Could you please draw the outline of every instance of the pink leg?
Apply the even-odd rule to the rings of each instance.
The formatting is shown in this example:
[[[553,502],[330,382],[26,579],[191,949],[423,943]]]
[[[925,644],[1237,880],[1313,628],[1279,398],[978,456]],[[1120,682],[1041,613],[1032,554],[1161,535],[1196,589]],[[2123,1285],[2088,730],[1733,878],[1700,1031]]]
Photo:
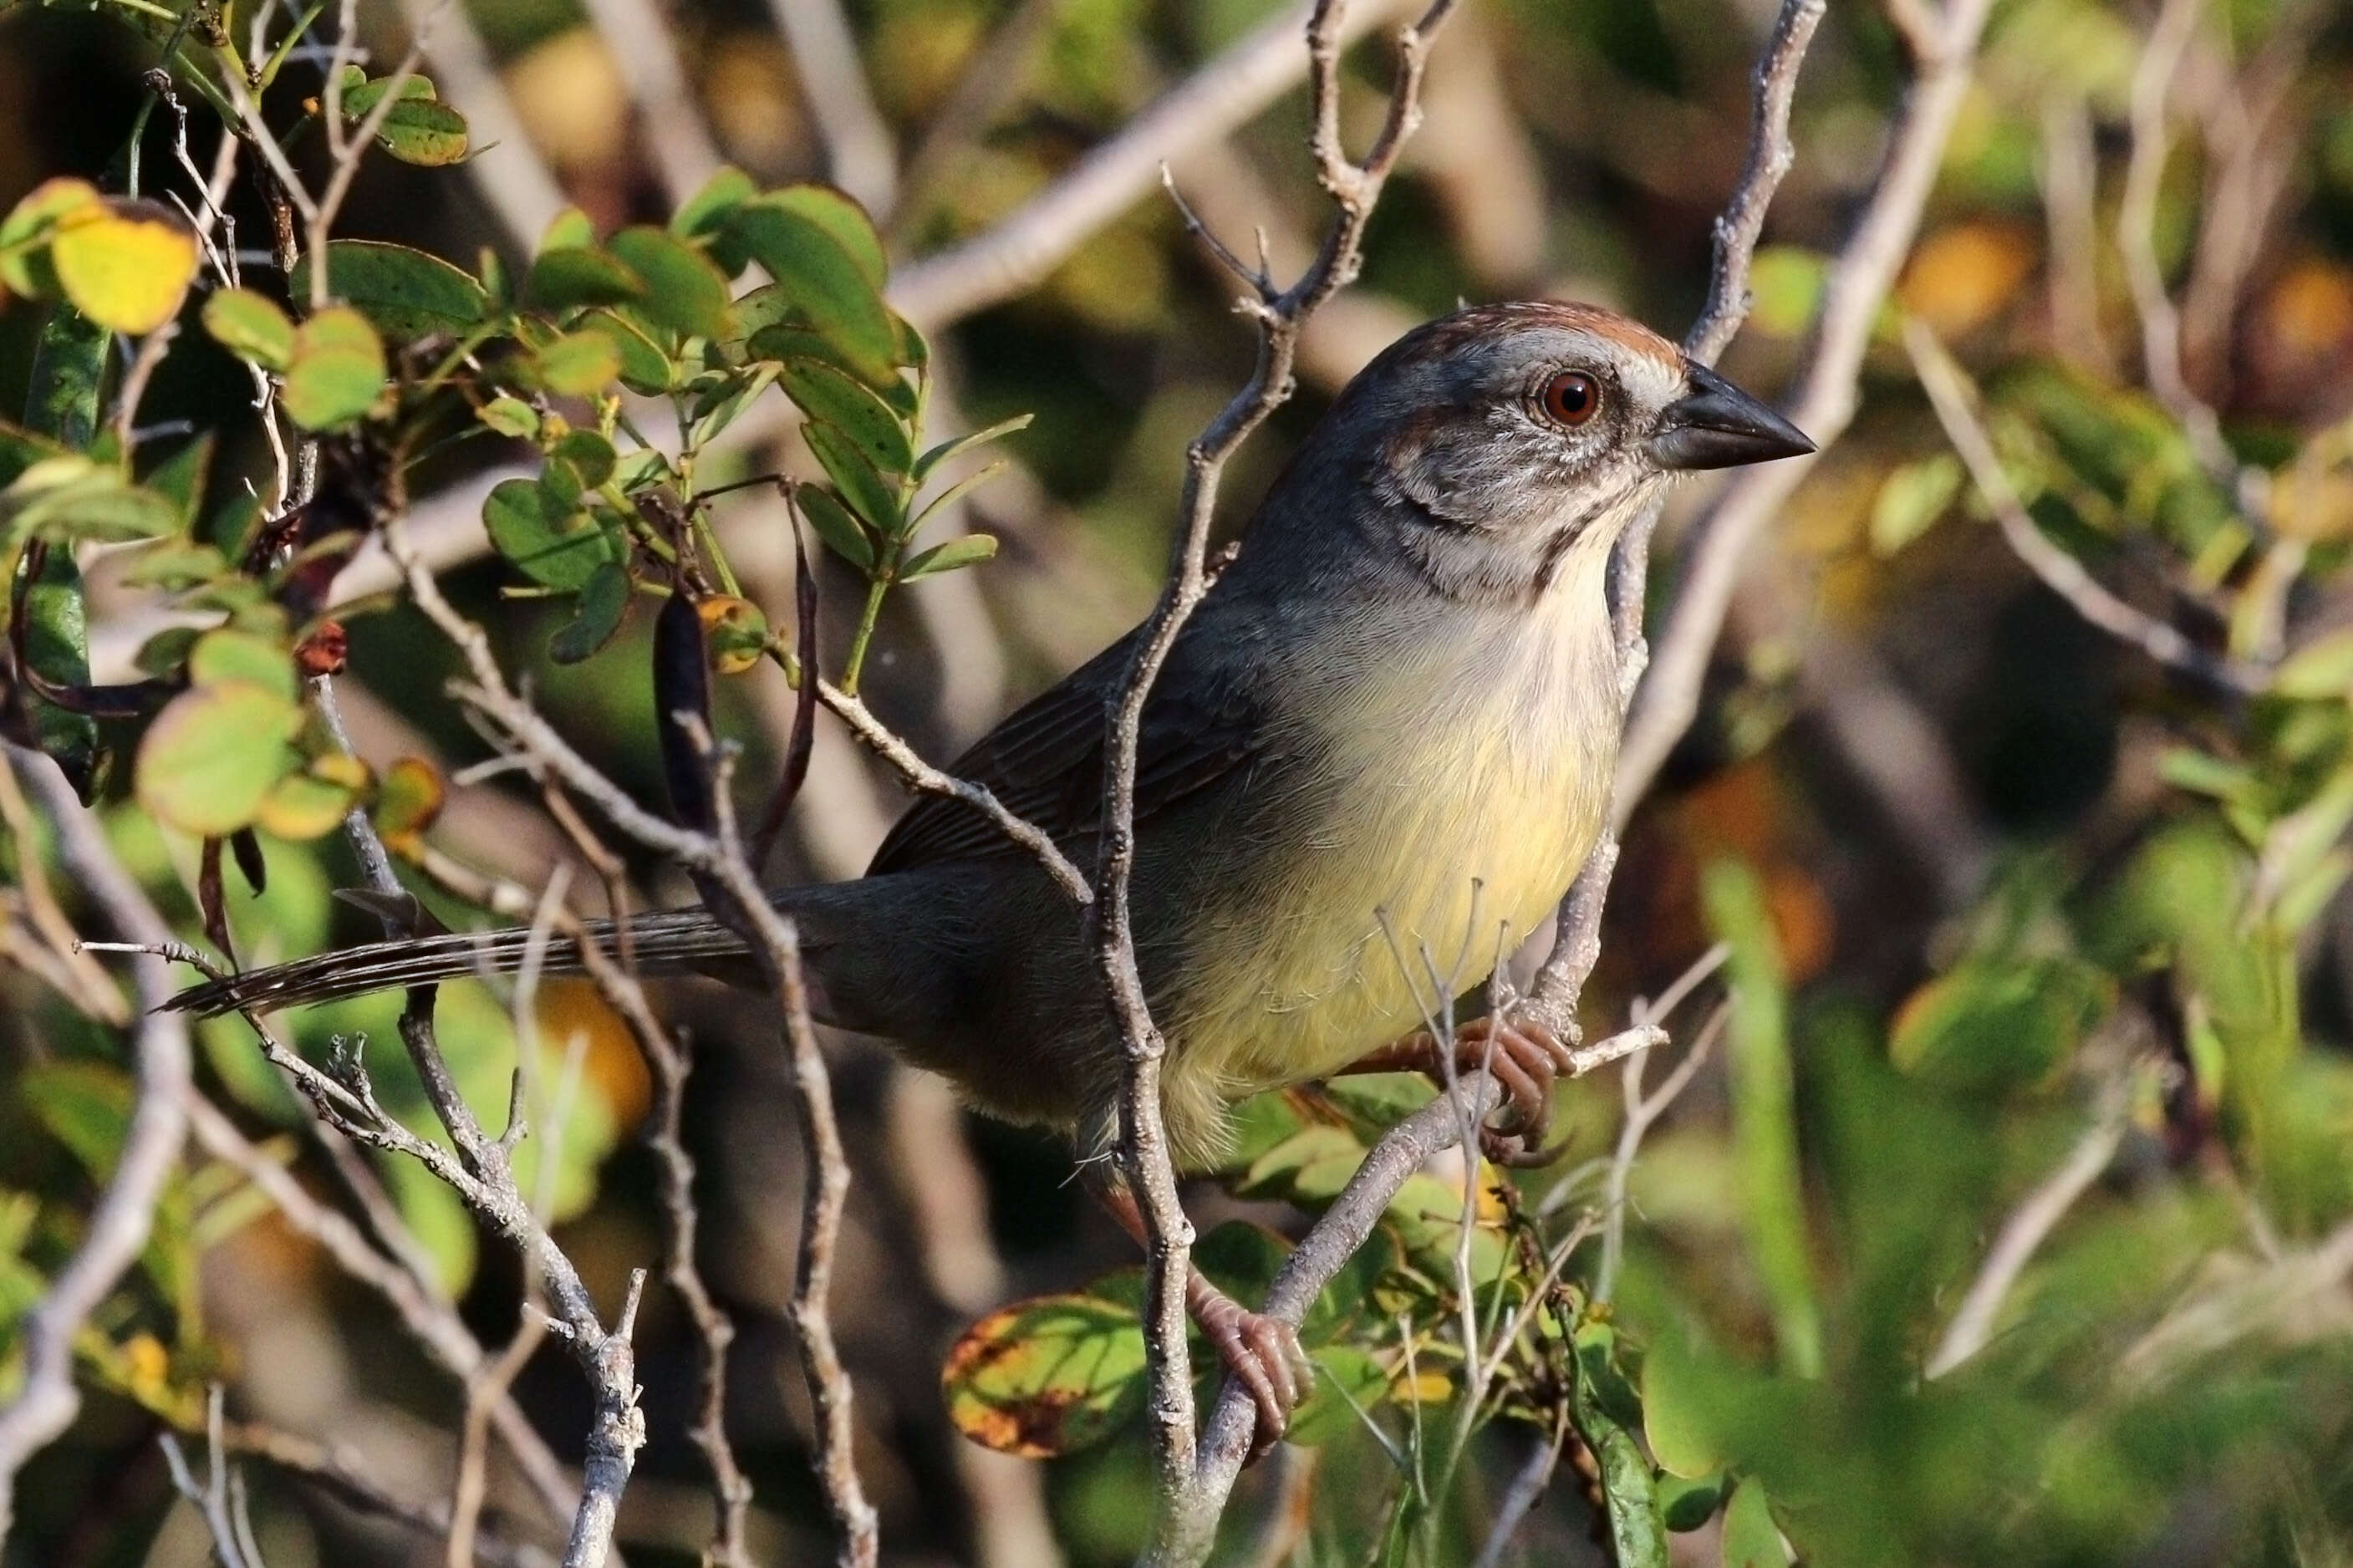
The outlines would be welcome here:
[[[1562,1147],[1544,1148],[1542,1139],[1551,1121],[1553,1085],[1572,1066],[1569,1051],[1548,1028],[1533,1022],[1489,1016],[1461,1026],[1454,1032],[1454,1069],[1457,1073],[1487,1067],[1505,1092],[1508,1119],[1502,1127],[1482,1126],[1479,1131],[1482,1152],[1494,1163],[1515,1166],[1542,1165],[1557,1158]],[[1351,1064],[1343,1073],[1422,1071],[1443,1084],[1449,1074],[1434,1037],[1419,1030]]]

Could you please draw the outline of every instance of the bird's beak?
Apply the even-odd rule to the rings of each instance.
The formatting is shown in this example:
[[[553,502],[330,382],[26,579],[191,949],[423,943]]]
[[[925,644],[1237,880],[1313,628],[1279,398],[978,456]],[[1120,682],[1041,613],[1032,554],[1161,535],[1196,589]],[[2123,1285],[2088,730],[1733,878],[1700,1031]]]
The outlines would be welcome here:
[[[1664,409],[1647,446],[1657,466],[1671,470],[1713,469],[1811,454],[1817,447],[1807,436],[1759,401],[1704,366],[1694,363],[1686,367],[1689,393]]]

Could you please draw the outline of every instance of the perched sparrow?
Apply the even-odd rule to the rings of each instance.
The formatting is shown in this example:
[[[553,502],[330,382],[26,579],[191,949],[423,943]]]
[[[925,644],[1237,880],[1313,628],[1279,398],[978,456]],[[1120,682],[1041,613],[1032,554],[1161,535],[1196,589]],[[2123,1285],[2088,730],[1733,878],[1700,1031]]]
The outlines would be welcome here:
[[[1611,546],[1672,475],[1810,453],[1801,432],[1640,324],[1588,305],[1527,302],[1472,308],[1412,331],[1352,381],[1261,502],[1242,546],[1178,637],[1145,709],[1136,784],[1133,928],[1152,1011],[1167,1039],[1163,1111],[1179,1163],[1198,1168],[1221,1153],[1229,1104],[1261,1090],[1368,1068],[1442,1067],[1390,940],[1476,981],[1557,905],[1604,824],[1619,740],[1618,670],[1604,590]],[[1077,911],[1034,861],[967,805],[928,796],[906,811],[860,880],[784,890],[775,900],[797,922],[819,1017],[890,1041],[992,1116],[1065,1130],[1092,1151],[1113,1140],[1122,1058]],[[954,766],[1092,863],[1108,710],[1130,659],[1133,633],[1004,721]],[[522,931],[375,943],[191,990],[174,1005],[210,1013],[319,1000],[518,965]],[[1260,1401],[1261,1441],[1279,1434],[1298,1389],[1296,1341],[1196,1279],[1195,1312]],[[1562,1047],[1541,1031],[1483,1020],[1459,1032],[1458,1052],[1493,1057],[1525,1145],[1540,1143]],[[640,965],[746,976],[737,939],[701,910],[642,916],[633,936]],[[577,966],[555,942],[547,967]]]

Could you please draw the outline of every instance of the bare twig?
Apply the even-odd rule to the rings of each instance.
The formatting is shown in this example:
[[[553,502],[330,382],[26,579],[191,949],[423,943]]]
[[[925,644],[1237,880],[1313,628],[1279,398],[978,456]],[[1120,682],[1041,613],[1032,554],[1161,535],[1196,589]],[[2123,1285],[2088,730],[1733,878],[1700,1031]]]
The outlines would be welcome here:
[[[926,328],[950,321],[1019,292],[1044,277],[1082,242],[1153,187],[1161,166],[1250,118],[1296,81],[1304,65],[1296,43],[1310,9],[1294,5],[1239,41],[1088,153],[1061,178],[982,235],[897,271],[889,296],[899,311]],[[1378,0],[1350,10],[1338,40],[1341,46],[1406,8],[1404,0]]]
[[[384,1489],[364,1456],[346,1448],[250,1423],[230,1422],[223,1428],[222,1440],[226,1452],[260,1460],[312,1486],[354,1510],[385,1519],[428,1537],[446,1538],[450,1531],[449,1506],[438,1500],[425,1503],[401,1498]],[[493,1568],[554,1568],[554,1556],[538,1547],[480,1534],[475,1540],[473,1562]]]
[[[1748,270],[1770,201],[1794,156],[1788,130],[1796,81],[1823,9],[1820,0],[1785,0],[1753,74],[1750,146],[1741,180],[1714,226],[1715,254],[1708,301],[1683,341],[1687,354],[1710,362],[1736,332],[1749,308]],[[1617,837],[1647,776],[1631,784],[1622,759],[1615,785],[1613,817],[1559,907],[1555,942],[1523,1007],[1525,1015],[1567,1038],[1574,1037],[1578,999],[1599,957],[1600,920],[1619,855]],[[1633,522],[1612,553],[1610,592],[1621,703],[1630,705],[1650,662],[1642,619],[1650,547],[1659,511],[1655,506]]]
[[[1642,1078],[1649,1053],[1643,1050],[1630,1056],[1621,1068],[1624,1113],[1620,1134],[1606,1176],[1603,1199],[1602,1249],[1592,1289],[1594,1300],[1609,1301],[1623,1257],[1625,1224],[1632,1164],[1648,1131],[1682,1094],[1705,1062],[1730,1021],[1729,1005],[1721,1003],[1710,1015],[1683,1058],[1656,1089],[1645,1095]],[[1728,945],[1718,943],[1705,959],[1711,969],[1729,956]],[[1637,1006],[1637,1020],[1649,1022],[1655,1016],[1648,1006]]]
[[[2126,1129],[2128,1102],[2124,1074],[2105,1087],[2097,1113],[2059,1167],[2029,1193],[2002,1226],[1979,1270],[1924,1367],[1926,1378],[1940,1378],[1977,1355],[1989,1340],[2002,1305],[2034,1253],[2075,1202],[2099,1179],[2116,1154]]]
[[[2217,475],[2235,474],[2237,464],[2221,437],[2215,412],[2188,385],[2182,372],[2180,318],[2168,293],[2156,249],[2156,210],[2170,145],[2168,112],[2174,84],[2196,29],[2203,0],[2165,0],[2136,68],[2130,97],[2131,150],[2116,219],[2116,237],[2141,329],[2144,374],[2157,398],[2181,425],[2201,463]]]
[[[1197,1509],[1196,1436],[1184,1296],[1192,1232],[1179,1199],[1160,1105],[1160,1079],[1166,1042],[1151,1016],[1136,954],[1128,898],[1134,858],[1134,785],[1143,715],[1156,675],[1184,625],[1208,590],[1207,547],[1224,464],[1291,393],[1300,323],[1357,274],[1364,233],[1382,188],[1419,117],[1419,93],[1430,38],[1452,7],[1453,0],[1438,0],[1398,37],[1399,61],[1384,122],[1362,162],[1351,161],[1342,145],[1339,97],[1345,4],[1320,0],[1306,23],[1307,51],[1315,115],[1311,144],[1320,181],[1337,210],[1317,255],[1299,281],[1281,293],[1261,278],[1242,303],[1260,323],[1258,363],[1250,380],[1189,447],[1171,578],[1144,627],[1108,721],[1096,884],[1096,959],[1124,1049],[1119,1134],[1122,1173],[1142,1215],[1147,1250],[1148,1421],[1157,1483],[1156,1549],[1164,1552],[1204,1552],[1216,1514]]]
[[[206,1403],[206,1475],[201,1485],[194,1477],[176,1435],[166,1432],[160,1438],[174,1489],[201,1513],[220,1568],[267,1568],[252,1546],[250,1524],[245,1518],[243,1484],[228,1462],[224,1438],[223,1392],[216,1383],[208,1389]]]
[[[427,1276],[397,1264],[379,1252],[346,1216],[320,1201],[283,1166],[244,1137],[232,1121],[201,1095],[190,1096],[190,1130],[196,1142],[209,1155],[237,1170],[261,1192],[295,1230],[315,1241],[345,1274],[383,1298],[430,1356],[459,1379],[472,1381],[488,1359],[487,1352]],[[567,1519],[577,1506],[577,1491],[512,1398],[494,1403],[491,1417],[554,1517]]]
[[[639,128],[656,174],[673,207],[698,190],[723,161],[679,56],[673,29],[657,0],[586,0],[585,10],[604,39],[638,111]]]
[[[769,12],[788,45],[800,90],[828,154],[828,171],[833,183],[862,204],[881,223],[895,205],[898,187],[897,156],[892,132],[875,104],[848,17],[838,0],[769,0]]]
[[[1918,67],[1870,198],[1828,275],[1812,339],[1788,415],[1824,450],[1845,431],[1857,404],[1857,379],[1873,323],[1907,252],[1967,89],[1991,0],[1953,0],[1936,13],[1930,34],[1915,41]],[[1706,665],[1750,548],[1815,460],[1801,458],[1747,468],[1730,483],[1694,530],[1673,608],[1630,721],[1619,763],[1612,816],[1620,827],[1695,715]]]
[[[132,963],[139,1018],[131,1045],[137,1070],[136,1098],[120,1156],[73,1256],[22,1323],[22,1383],[15,1398],[0,1409],[0,1541],[5,1541],[12,1519],[15,1477],[28,1458],[69,1426],[80,1407],[80,1394],[73,1377],[73,1341],[146,1245],[164,1184],[177,1163],[185,1135],[192,1062],[185,1017],[158,1011],[174,991],[168,965],[158,956],[143,955]],[[9,747],[6,759],[51,818],[63,862],[120,933],[136,942],[161,943],[172,935],[108,847],[101,830],[53,763],[44,756]]]
[[[1568,1405],[1565,1401],[1557,1407],[1549,1436],[1533,1445],[1527,1457],[1508,1487],[1472,1568],[1499,1568],[1519,1529],[1548,1488],[1569,1435]]]
[[[1972,393],[1963,371],[1918,318],[1905,320],[1904,340],[1922,384],[1947,435],[1992,511],[2012,552],[2048,586],[2090,624],[2138,648],[2160,663],[2220,690],[2243,695],[2261,690],[2266,683],[2265,671],[2250,662],[2201,648],[2171,625],[2124,601],[2095,580],[2073,556],[2050,541],[2034,522],[2009,479],[1989,437],[1971,407]]]

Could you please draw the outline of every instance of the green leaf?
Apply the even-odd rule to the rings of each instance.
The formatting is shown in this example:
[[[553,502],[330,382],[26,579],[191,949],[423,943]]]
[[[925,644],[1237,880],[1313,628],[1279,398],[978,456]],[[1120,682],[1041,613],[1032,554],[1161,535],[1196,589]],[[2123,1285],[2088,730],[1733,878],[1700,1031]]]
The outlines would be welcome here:
[[[552,219],[543,236],[539,248],[541,254],[561,250],[593,247],[596,238],[594,225],[586,213],[577,206],[566,206]]]
[[[1722,1562],[1725,1568],[1789,1568],[1792,1559],[1771,1516],[1764,1489],[1759,1482],[1751,1478],[1739,1482],[1725,1510],[1722,1538]]]
[[[303,770],[281,777],[263,799],[258,812],[258,826],[278,837],[296,841],[315,839],[335,830],[359,799],[369,780],[369,769],[356,759],[337,752],[313,759]]]
[[[200,260],[195,237],[175,210],[153,201],[107,197],[96,205],[81,205],[59,219],[49,258],[65,294],[82,313],[113,331],[140,336],[154,331],[175,317]]]
[[[875,283],[827,228],[808,216],[764,198],[740,205],[730,216],[728,229],[773,276],[777,287],[818,334],[825,339],[860,378],[878,387],[898,377],[899,342],[893,320]]]
[[[355,122],[364,118],[392,86],[395,79],[389,76],[368,79],[357,66],[347,67],[343,74],[340,105],[346,118]],[[399,97],[405,100],[435,100],[438,90],[427,77],[413,73],[400,81]]]
[[[1967,960],[1914,992],[1896,1016],[1889,1039],[1889,1058],[1897,1068],[1942,1085],[1966,1091],[1998,1092],[2043,1082],[2074,1057],[2077,1046],[2108,1012],[2115,1000],[2115,983],[2094,967],[2069,957],[2001,955]]]
[[[201,314],[206,331],[233,354],[275,371],[285,371],[293,357],[296,335],[294,324],[273,300],[253,290],[240,288],[216,290],[206,300]]]
[[[681,203],[670,219],[670,231],[681,238],[717,238],[723,232],[725,221],[733,209],[758,194],[752,178],[735,166],[723,165],[714,172],[699,190]],[[732,279],[742,271],[748,258],[724,255],[715,257],[723,271]]]
[[[42,436],[87,446],[96,432],[100,395],[111,333],[62,301],[48,310],[37,341],[27,400],[26,418]],[[81,574],[69,544],[49,550],[26,585],[22,608],[25,655],[33,669],[58,686],[79,688],[90,685],[88,606]],[[40,750],[56,760],[85,804],[95,798],[110,770],[111,756],[94,718],[27,696],[35,740]],[[0,458],[0,483],[10,483],[55,447],[50,441],[12,432]]]
[[[582,587],[574,618],[550,642],[550,657],[560,665],[583,662],[607,645],[621,628],[632,597],[632,584],[627,573],[618,563],[607,562],[598,566]]]
[[[33,1110],[48,1133],[73,1155],[93,1179],[103,1181],[112,1174],[127,1134],[136,1095],[132,1083],[120,1069],[99,1062],[53,1059],[23,1068],[18,1088],[21,1104]]]
[[[940,465],[971,450],[1027,428],[1033,422],[1034,415],[1025,413],[980,430],[940,443],[924,452],[913,465],[913,477],[919,485]]]
[[[386,384],[386,367],[382,343],[366,318],[350,306],[333,306],[311,315],[297,331],[292,360],[284,377],[282,402],[288,415],[305,429],[325,431],[347,426],[366,414]]]
[[[192,535],[196,526],[217,440],[214,432],[207,432],[182,444],[169,458],[155,466],[143,481],[147,488],[172,501],[179,511],[181,531]]]
[[[897,574],[899,581],[906,583],[984,562],[994,557],[997,550],[997,540],[986,532],[963,535],[924,551],[904,563]]]
[[[660,228],[639,226],[623,230],[607,240],[606,247],[646,282],[648,293],[631,309],[655,324],[684,336],[720,339],[726,333],[730,303],[726,278],[699,249]]]
[[[498,484],[485,500],[483,515],[487,531],[499,552],[536,581],[551,588],[570,592],[582,590],[602,567],[617,563],[620,554],[609,534],[582,510],[554,509],[546,491],[535,481],[518,479]]]
[[[2316,637],[2281,663],[2271,679],[2272,693],[2287,698],[2343,700],[2353,697],[2353,630],[2342,630]]]
[[[761,365],[753,367],[748,374],[738,373],[720,375],[697,397],[691,406],[688,440],[690,447],[697,449],[712,441],[741,415],[776,378],[775,366]]]
[[[834,187],[813,184],[800,184],[777,190],[757,198],[760,203],[801,216],[824,232],[852,261],[871,289],[879,294],[886,285],[889,268],[884,247],[868,215],[857,202]]]
[[[356,309],[387,337],[403,342],[438,334],[461,336],[490,321],[491,299],[482,286],[462,269],[421,250],[385,242],[337,239],[328,245],[329,294]],[[309,298],[309,256],[298,262],[289,281],[290,295],[298,300]]]
[[[595,430],[575,428],[565,433],[547,452],[550,461],[569,464],[582,488],[594,490],[612,478],[616,465],[616,452],[610,441]]]
[[[1669,1531],[1683,1533],[1701,1529],[1712,1519],[1726,1494],[1730,1479],[1721,1472],[1690,1479],[1670,1474],[1660,1478],[1658,1489],[1662,1517]]]
[[[463,161],[469,150],[469,127],[462,114],[447,103],[403,95],[379,124],[375,140],[395,159],[417,166],[441,167]],[[349,115],[355,127],[364,115]]]
[[[531,308],[552,312],[583,307],[613,305],[643,299],[648,291],[643,279],[618,258],[592,246],[585,245],[543,250],[533,263],[524,283],[523,302]]]
[[[619,358],[618,378],[628,389],[649,395],[659,395],[670,390],[679,379],[673,362],[663,347],[639,324],[607,308],[586,313],[576,324],[576,331],[599,332],[612,340]]]
[[[1717,861],[1703,874],[1703,900],[1712,929],[1732,947],[1728,964],[1732,1020],[1727,1052],[1734,1113],[1734,1140],[1750,1247],[1770,1302],[1782,1356],[1789,1371],[1800,1376],[1818,1376],[1821,1364],[1821,1335],[1808,1247],[1797,1146],[1794,1082],[1788,1037],[1786,981],[1761,883],[1752,870],[1737,862]]]
[[[0,223],[0,287],[28,298],[55,298],[60,288],[46,240],[53,237],[64,219],[103,203],[101,193],[88,182],[69,175],[48,179],[24,196]]]
[[[909,436],[902,421],[872,391],[831,364],[806,359],[786,361],[777,380],[786,394],[809,417],[830,424],[849,438],[875,469],[883,476],[906,476],[913,458]]]
[[[1873,500],[1869,527],[1869,539],[1873,553],[1883,558],[1894,555],[1922,534],[1947,511],[1959,491],[1963,470],[1959,459],[1950,452],[1940,452],[1919,460],[1896,467],[1884,478]]]
[[[803,437],[823,468],[834,481],[841,498],[881,538],[897,538],[904,523],[894,487],[879,475],[850,437],[831,425],[814,422],[803,426]]]
[[[1097,1297],[1073,1294],[1039,1298],[1010,1305],[978,1321],[952,1347],[941,1376],[949,1419],[966,1437],[992,1449],[1029,1458],[1074,1453],[1105,1438],[1128,1422],[1144,1399],[1145,1345],[1134,1310]]]
[[[1605,1324],[1589,1322],[1577,1330],[1572,1411],[1577,1429],[1596,1462],[1609,1530],[1611,1561],[1620,1568],[1670,1568],[1671,1554],[1651,1463],[1629,1426],[1629,1420],[1639,1421],[1640,1412],[1621,1409],[1611,1390],[1623,1390],[1623,1379],[1614,1365],[1614,1333]]]
[[[83,540],[117,541],[154,537],[174,532],[178,525],[177,510],[169,500],[153,491],[126,482],[116,469],[71,453],[44,459],[26,468],[0,495],[0,540],[11,543],[31,534],[60,541]]]
[[[224,627],[203,635],[190,648],[187,671],[191,683],[198,687],[239,682],[259,686],[291,703],[299,695],[298,678],[289,648],[253,633]]]
[[[865,384],[902,421],[913,422],[919,413],[920,401],[914,389],[903,377],[894,374],[878,383],[872,382],[831,342],[807,327],[795,309],[785,321],[761,324],[746,339],[744,352],[748,358],[776,362],[806,361],[825,363]],[[769,294],[775,297],[765,302],[772,306],[780,294],[766,289],[737,303],[739,323],[748,312],[749,302]]]
[[[1359,1410],[1369,1410],[1380,1402],[1392,1379],[1377,1357],[1352,1344],[1333,1344],[1316,1348],[1309,1353],[1317,1373],[1284,1434],[1284,1442],[1298,1447],[1316,1447],[1345,1436],[1362,1426]]]
[[[796,500],[823,544],[862,572],[871,574],[876,563],[873,542],[866,528],[830,492],[819,487],[805,483],[797,488]]]
[[[185,833],[202,837],[223,837],[252,823],[270,788],[300,763],[289,743],[303,721],[301,708],[276,690],[247,681],[227,681],[191,689],[166,705],[143,735],[136,758],[135,790],[140,805],[161,821]]]
[[[69,547],[49,548],[24,591],[21,612],[26,656],[33,668],[55,685],[79,688],[90,685],[87,605],[81,574]],[[38,749],[57,761],[86,805],[104,784],[110,760],[95,719],[27,694]]]
[[[1708,1420],[1710,1388],[1699,1375],[1685,1349],[1672,1338],[1651,1346],[1641,1367],[1640,1402],[1645,1435],[1652,1456],[1669,1475],[1688,1479],[1710,1476],[1721,1470],[1726,1460],[1714,1424]]]
[[[535,438],[541,427],[539,415],[530,405],[512,396],[498,396],[476,410],[476,416],[483,425],[501,435],[525,439]]]
[[[1005,459],[997,459],[987,464],[963,478],[936,494],[924,503],[909,528],[911,534],[921,531],[933,517],[954,506],[966,496],[985,485],[1006,469],[1008,465]]]
[[[590,395],[602,390],[618,376],[622,356],[611,335],[597,331],[579,331],[558,337],[536,352],[535,363],[538,377],[547,389],[561,395]]]

